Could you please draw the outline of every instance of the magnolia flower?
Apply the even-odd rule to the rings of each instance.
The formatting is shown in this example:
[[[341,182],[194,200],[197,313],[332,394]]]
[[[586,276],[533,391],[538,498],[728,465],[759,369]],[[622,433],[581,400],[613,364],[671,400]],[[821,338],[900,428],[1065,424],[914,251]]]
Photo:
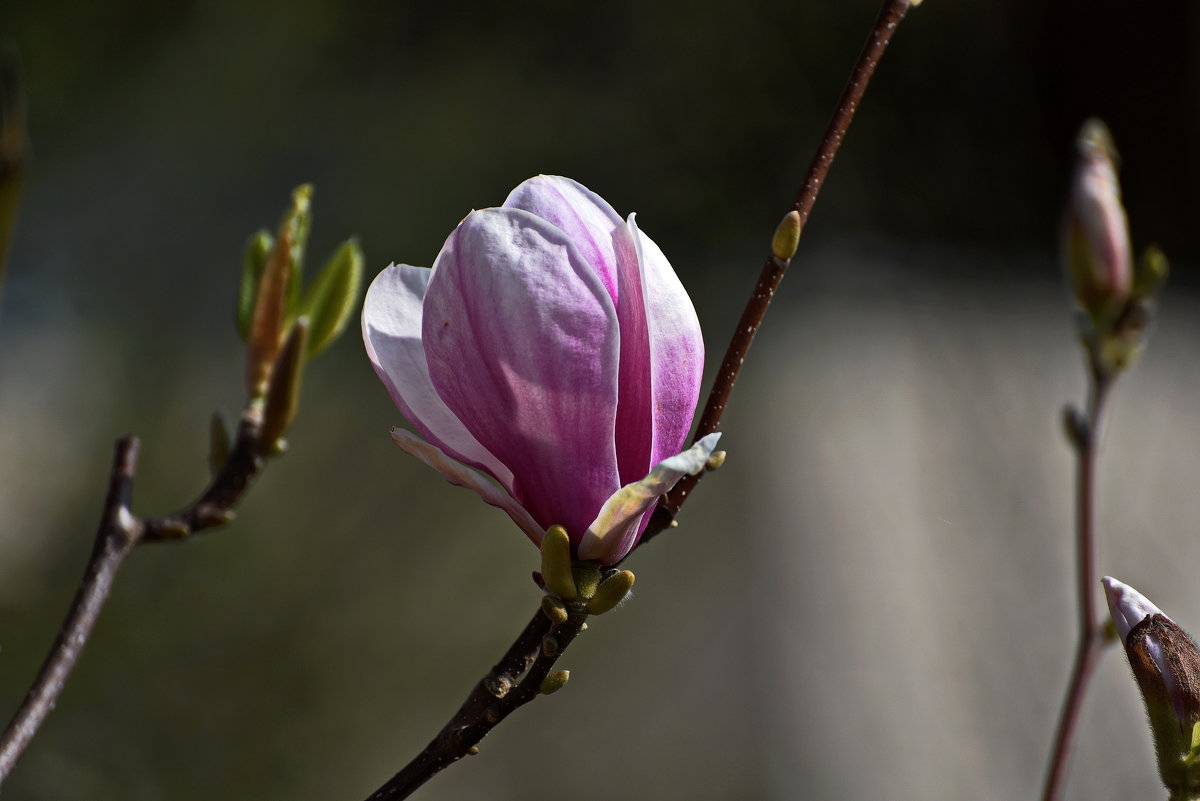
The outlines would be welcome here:
[[[1102,580],[1115,628],[1124,646],[1135,678],[1142,692],[1156,745],[1161,776],[1173,799],[1191,799],[1200,794],[1200,779],[1189,757],[1194,741],[1194,728],[1200,721],[1200,651],[1188,635],[1156,606],[1136,590],[1110,577]]]
[[[637,543],[655,502],[685,473],[699,473],[716,441],[713,435],[679,455],[695,411],[703,360],[703,342],[693,305],[661,250],[637,228],[633,214],[623,221],[604,200],[575,181],[542,175],[519,185],[500,207],[473,211],[451,233],[431,269],[395,264],[382,271],[368,290],[361,319],[368,358],[403,414],[420,435],[394,428],[395,443],[440,472],[450,482],[476,490],[488,503],[502,508],[537,545],[547,528],[558,523],[567,529],[577,558],[615,564]]]
[[[1066,217],[1065,244],[1068,274],[1074,293],[1083,307],[1093,313],[1120,303],[1129,296],[1132,285],[1132,261],[1129,229],[1116,170],[1116,152],[1111,135],[1104,123],[1090,118],[1083,126],[1077,139],[1077,158]]]

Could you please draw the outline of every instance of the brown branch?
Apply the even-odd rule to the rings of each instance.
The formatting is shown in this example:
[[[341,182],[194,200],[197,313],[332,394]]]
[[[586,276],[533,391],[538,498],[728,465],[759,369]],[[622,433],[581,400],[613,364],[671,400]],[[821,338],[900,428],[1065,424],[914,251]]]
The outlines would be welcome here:
[[[1069,684],[1064,698],[1042,797],[1043,801],[1058,801],[1063,793],[1083,703],[1096,667],[1107,643],[1095,609],[1098,582],[1095,545],[1096,469],[1102,419],[1106,401],[1115,375],[1102,370],[1093,357],[1091,361],[1089,403],[1085,424],[1071,436],[1078,462],[1077,487],[1077,586],[1079,634],[1075,659]]]
[[[810,164],[803,184],[790,209],[799,212],[801,234],[820,191],[878,64],[890,42],[892,35],[912,4],[907,0],[886,0],[842,94],[819,147]],[[729,344],[702,413],[694,441],[717,430],[750,347],[791,261],[782,259],[770,253]],[[685,476],[659,505],[639,544],[645,543],[669,526],[704,472],[694,476]]]
[[[145,519],[135,517],[129,508],[139,443],[136,437],[125,437],[117,441],[109,488],[93,553],[61,630],[27,696],[0,738],[0,786],[55,704],[91,633],[118,571],[127,556],[140,542],[184,540],[193,534],[232,521],[232,509],[265,463],[266,449],[261,437],[261,417],[253,403],[240,422],[238,436],[227,459],[208,487],[191,504],[168,516]]]
[[[476,750],[475,745],[508,715],[537,696],[542,683],[561,654],[577,635],[586,616],[573,613],[567,623],[554,628],[539,610],[494,669],[476,685],[458,711],[417,757],[370,797],[369,801],[396,801],[407,797],[441,770]],[[886,0],[857,64],[792,208],[799,212],[802,229],[870,79],[895,30],[910,5],[909,0]],[[750,346],[789,262],[771,255],[744,311],[723,362],[701,418],[696,439],[716,430]],[[641,542],[669,527],[698,478],[686,477],[657,508]],[[513,688],[512,684],[526,665],[530,669]],[[538,642],[553,644],[539,649]]]
[[[126,557],[142,539],[143,525],[130,513],[129,506],[140,441],[133,436],[117,440],[109,484],[93,551],[73,602],[52,649],[12,721],[0,737],[0,784],[4,781],[56,702],[94,627],[100,611],[110,592],[117,572]]]
[[[233,509],[247,489],[251,481],[263,468],[267,454],[261,435],[262,423],[261,416],[252,405],[241,418],[236,439],[222,469],[215,475],[207,488],[187,506],[169,515],[145,520],[145,542],[171,541],[185,539],[196,533],[232,522],[234,516]]]

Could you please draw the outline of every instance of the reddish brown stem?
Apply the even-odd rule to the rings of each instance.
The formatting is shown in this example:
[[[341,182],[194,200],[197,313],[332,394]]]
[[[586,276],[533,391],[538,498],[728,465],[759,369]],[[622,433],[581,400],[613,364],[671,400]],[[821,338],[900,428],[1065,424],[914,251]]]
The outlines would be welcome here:
[[[1074,442],[1078,463],[1077,500],[1077,584],[1079,636],[1072,674],[1064,699],[1042,796],[1043,801],[1058,801],[1062,796],[1083,704],[1097,664],[1106,644],[1103,629],[1098,619],[1095,606],[1098,581],[1095,539],[1096,475],[1097,458],[1104,407],[1113,378],[1092,364],[1089,405],[1085,430],[1077,433]]]
[[[859,57],[817,151],[810,164],[804,182],[791,207],[800,214],[800,230],[802,234],[819,193],[877,66],[898,26],[910,6],[909,0],[888,0],[883,5],[869,37]],[[732,337],[701,416],[695,440],[716,431],[753,340],[790,263],[772,254],[768,257]],[[695,476],[685,476],[659,505],[658,528],[651,526],[641,540],[645,542],[673,519],[703,474]]]

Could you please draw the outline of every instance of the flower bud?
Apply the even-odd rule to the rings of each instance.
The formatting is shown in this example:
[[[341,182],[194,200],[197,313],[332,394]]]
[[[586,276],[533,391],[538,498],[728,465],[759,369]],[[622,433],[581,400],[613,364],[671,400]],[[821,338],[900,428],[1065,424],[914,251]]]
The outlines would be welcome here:
[[[1200,650],[1186,633],[1151,602],[1134,589],[1110,577],[1104,577],[1103,583],[1114,625],[1124,645],[1135,678],[1143,695],[1155,742],[1161,777],[1172,799],[1195,799],[1200,793],[1200,784],[1190,756],[1194,728],[1200,721]]]
[[[1094,316],[1117,309],[1129,296],[1132,282],[1131,251],[1127,218],[1121,201],[1119,184],[1116,173],[1116,150],[1107,127],[1099,119],[1089,119],[1084,124],[1076,141],[1077,159],[1071,185],[1064,239],[1067,273],[1073,292],[1083,308]]]

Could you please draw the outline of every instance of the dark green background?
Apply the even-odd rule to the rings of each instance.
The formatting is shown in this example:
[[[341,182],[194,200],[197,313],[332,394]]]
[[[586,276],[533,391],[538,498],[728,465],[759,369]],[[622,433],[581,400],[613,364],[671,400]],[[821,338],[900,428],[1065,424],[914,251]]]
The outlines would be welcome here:
[[[1188,346],[1200,208],[1200,6],[1184,0],[1145,3],[927,0],[902,27],[840,157],[726,425],[729,467],[704,483],[678,531],[637,555],[638,596],[619,613],[599,620],[563,661],[575,676],[565,692],[522,711],[422,798],[938,798],[1031,796],[1037,786],[1071,647],[1068,462],[1054,430],[1057,407],[1081,389],[1054,253],[1074,131],[1089,113],[1108,120],[1124,157],[1123,179],[1137,246],[1158,241],[1175,266],[1159,351],[1183,359],[1146,364],[1164,383],[1148,395],[1182,400],[1143,419],[1178,419],[1171,441],[1196,444],[1185,375],[1200,372]],[[135,507],[148,514],[181,505],[203,485],[207,415],[240,404],[240,350],[231,319],[243,241],[254,228],[274,225],[294,185],[315,182],[314,263],[350,233],[360,235],[371,276],[392,260],[429,264],[454,223],[535,173],[564,173],[595,189],[658,241],[691,291],[715,362],[874,16],[874,2],[636,2],[290,3],[3,0],[0,30],[23,50],[34,155],[0,311],[0,716],[16,706],[54,633],[89,548],[114,436],[133,431],[145,437]],[[268,468],[233,527],[186,545],[147,547],[132,556],[75,679],[5,790],[14,799],[363,798],[429,738],[535,609],[534,551],[505,518],[394,449],[385,432],[400,421],[351,332],[311,368],[290,454]],[[888,658],[858,663],[844,654],[873,635],[829,608],[808,606],[806,585],[906,539],[895,508],[882,503],[877,531],[804,511],[824,499],[872,509],[869,480],[844,496],[822,485],[822,460],[844,457],[897,406],[885,387],[934,398],[932,425],[964,448],[929,480],[979,464],[981,492],[1004,514],[963,513],[954,541],[931,546],[944,575],[964,576],[931,616],[972,632],[957,661],[913,666],[911,685],[892,686]],[[1022,628],[988,634],[961,612],[1017,600],[978,589],[1010,586],[981,532],[1029,506],[1046,516],[1028,547],[1002,550],[1049,604],[1000,614],[1007,622],[1052,619],[1060,628],[1038,639]],[[866,616],[893,631],[891,598],[921,577],[897,573],[846,584]],[[946,697],[919,722],[887,715],[925,683],[997,700],[973,718]],[[1110,659],[1140,760],[1122,774],[1137,792],[1155,792],[1131,688]],[[885,453],[951,453],[924,435],[863,447],[863,471],[889,463]],[[1028,452],[999,453],[1022,437],[1051,454],[1052,493],[1030,468]],[[877,705],[854,688],[874,668],[896,702]],[[1095,755],[1089,777],[1107,789],[1115,761]],[[861,369],[872,379],[838,394],[844,370]],[[1149,564],[1185,565],[1165,546],[1151,549]],[[1167,462],[1186,496],[1192,462]],[[950,745],[903,751],[936,730]],[[897,361],[888,349],[911,334],[916,351]],[[807,566],[779,575],[780,547]],[[849,683],[839,696],[819,680],[835,674]],[[819,435],[827,449],[788,450]]]

